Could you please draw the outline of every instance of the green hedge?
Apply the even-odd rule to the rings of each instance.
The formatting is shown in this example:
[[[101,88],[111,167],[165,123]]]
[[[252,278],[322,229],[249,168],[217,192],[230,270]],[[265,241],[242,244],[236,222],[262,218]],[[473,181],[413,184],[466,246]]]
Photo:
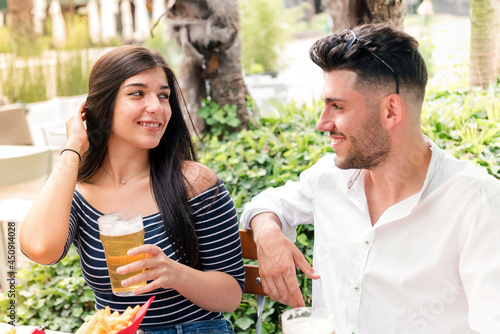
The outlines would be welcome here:
[[[486,90],[477,89],[470,92],[464,91],[458,91],[452,92],[448,91],[434,92],[429,93],[423,108],[422,117],[422,124],[423,132],[433,140],[441,147],[460,159],[471,160],[477,165],[483,167],[493,176],[500,179],[500,86],[497,85]]]
[[[198,142],[200,161],[213,169],[225,182],[234,199],[236,206],[240,208],[255,195],[270,186],[280,186],[289,179],[296,180],[301,172],[312,165],[322,156],[330,152],[328,137],[314,128],[321,109],[321,103],[315,102],[310,106],[291,103],[281,106],[277,105],[278,113],[262,118],[247,130],[227,136],[222,139],[215,137],[208,138],[203,146]],[[487,90],[462,91],[454,92],[429,92],[422,115],[424,133],[458,158],[472,161],[500,179],[500,94],[498,86]],[[74,331],[93,307],[92,294],[82,278],[77,255],[73,252],[59,264],[54,266],[33,265],[20,271],[17,290],[18,324],[35,324],[44,323],[52,330]],[[252,333],[256,320],[256,301],[254,296],[245,295],[241,304],[235,313],[225,315],[234,322],[237,333]],[[267,298],[264,314],[263,333],[280,333],[279,316],[287,307]],[[297,245],[310,261],[312,256],[312,226],[303,226],[299,229]],[[308,305],[311,301],[311,281],[299,273],[299,282]],[[0,321],[9,322],[6,312],[8,305],[7,296],[0,296]]]
[[[37,326],[43,323],[47,329],[69,332],[74,332],[83,323],[82,319],[94,312],[94,296],[84,279],[80,268],[79,257],[73,246],[66,257],[56,265],[47,265],[31,264],[26,268],[19,270],[16,279],[17,279],[15,304],[16,308],[16,325],[30,325]],[[5,292],[4,295],[0,294],[0,322],[8,322],[12,321],[6,313],[11,300]]]

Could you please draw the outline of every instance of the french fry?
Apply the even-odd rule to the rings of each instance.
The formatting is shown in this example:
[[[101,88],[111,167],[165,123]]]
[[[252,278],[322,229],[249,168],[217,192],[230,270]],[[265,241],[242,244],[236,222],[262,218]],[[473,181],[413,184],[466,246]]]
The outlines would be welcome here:
[[[104,312],[105,316],[110,316],[111,312],[110,313],[110,308],[111,307],[107,306],[105,308],[105,314]]]
[[[105,319],[105,317],[104,316],[99,319],[99,323],[102,327],[103,328],[105,333],[109,333],[113,330],[112,329]]]
[[[87,325],[88,327],[88,322],[85,322],[82,326],[81,325],[75,334],[83,334],[83,333],[86,329]]]
[[[85,331],[82,332],[82,334],[89,334],[93,333],[93,330],[96,326],[97,320],[97,316],[95,316],[101,312],[97,311],[94,315],[89,321],[87,326],[86,327]]]

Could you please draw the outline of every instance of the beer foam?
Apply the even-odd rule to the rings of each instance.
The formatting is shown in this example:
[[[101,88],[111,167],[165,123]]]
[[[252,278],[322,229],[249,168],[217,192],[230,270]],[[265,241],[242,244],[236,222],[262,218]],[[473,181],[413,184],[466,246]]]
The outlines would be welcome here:
[[[136,217],[130,218],[126,218],[119,214],[121,213],[114,213],[110,214],[101,216],[98,220],[100,234],[108,236],[121,236],[130,234],[138,232],[142,230],[143,226],[142,215]]]
[[[299,334],[313,331],[316,334],[334,334],[334,329],[333,320],[329,319],[312,316],[310,317],[290,319],[283,323],[283,333],[288,334]]]

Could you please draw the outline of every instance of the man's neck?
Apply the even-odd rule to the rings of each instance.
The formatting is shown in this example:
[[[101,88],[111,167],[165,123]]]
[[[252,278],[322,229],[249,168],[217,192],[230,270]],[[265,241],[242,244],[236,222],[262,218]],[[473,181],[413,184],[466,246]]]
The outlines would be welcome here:
[[[373,226],[388,208],[419,192],[423,187],[426,177],[432,154],[428,144],[424,139],[407,145],[397,145],[390,157],[383,165],[364,173],[365,190],[369,210]]]

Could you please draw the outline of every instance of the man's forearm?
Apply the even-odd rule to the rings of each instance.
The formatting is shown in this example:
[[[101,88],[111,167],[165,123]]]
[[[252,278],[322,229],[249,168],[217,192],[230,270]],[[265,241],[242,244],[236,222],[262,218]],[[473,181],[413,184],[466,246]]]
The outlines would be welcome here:
[[[261,233],[274,232],[277,230],[281,231],[282,227],[282,224],[277,215],[273,213],[269,212],[264,212],[266,213],[261,213],[252,218],[251,223],[250,221],[250,226],[253,232],[254,239],[257,243],[258,237]]]

